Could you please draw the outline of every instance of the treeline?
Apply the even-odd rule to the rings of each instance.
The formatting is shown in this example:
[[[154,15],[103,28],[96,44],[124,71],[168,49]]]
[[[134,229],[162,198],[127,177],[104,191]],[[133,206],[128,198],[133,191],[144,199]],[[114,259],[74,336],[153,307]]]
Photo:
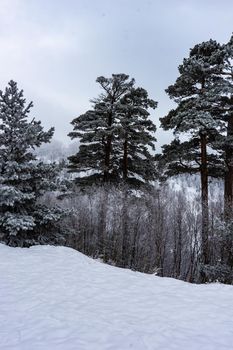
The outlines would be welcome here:
[[[198,180],[196,190],[188,185],[188,177],[183,176],[175,179],[178,188],[171,182],[150,189],[146,188],[131,192],[131,188],[126,185],[115,185],[91,186],[86,190],[76,189],[72,196],[66,197],[62,202],[63,208],[72,212],[58,223],[63,232],[60,244],[64,244],[95,258],[99,258],[110,264],[147,273],[153,273],[157,275],[177,278],[192,282],[200,282],[203,272],[208,281],[218,281],[228,283],[232,281],[231,269],[223,261],[223,253],[222,248],[226,241],[224,222],[222,218],[223,202],[221,195],[222,185],[217,182],[211,185],[211,198],[209,212],[210,216],[209,237],[209,245],[211,252],[211,265],[202,265],[201,256],[201,246],[200,242],[202,222],[200,194]],[[59,201],[51,194],[47,194],[43,202],[54,206]]]
[[[136,86],[135,81],[125,74],[113,74],[110,78],[98,77],[97,81],[101,90],[100,96],[92,100],[92,108],[72,121],[73,129],[69,136],[80,143],[77,152],[60,165],[53,163],[46,164],[37,157],[34,150],[52,139],[54,128],[45,133],[40,122],[28,119],[32,103],[27,106],[22,91],[18,90],[16,82],[11,81],[5,91],[0,93],[0,240],[12,246],[27,246],[44,243],[69,245],[91,256],[100,257],[106,262],[145,272],[174,277],[194,282],[219,281],[231,284],[233,280],[233,222],[232,217],[233,189],[233,35],[227,44],[219,44],[214,39],[194,46],[179,68],[179,75],[175,83],[165,90],[178,106],[159,120],[164,130],[174,130],[174,140],[168,145],[163,145],[161,154],[155,154],[156,128],[149,115],[157,106],[157,102],[149,97],[146,89]],[[191,199],[186,193],[185,180],[182,186],[183,191],[176,191],[166,184],[170,177],[184,174],[200,176],[200,196]],[[224,182],[224,189],[220,190],[217,201],[210,197],[209,183],[214,177]],[[70,178],[64,174],[64,168],[74,175]]]

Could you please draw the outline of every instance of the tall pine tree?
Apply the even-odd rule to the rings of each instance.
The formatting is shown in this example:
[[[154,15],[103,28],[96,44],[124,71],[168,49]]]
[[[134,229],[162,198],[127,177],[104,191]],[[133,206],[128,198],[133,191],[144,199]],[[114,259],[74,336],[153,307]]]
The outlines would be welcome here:
[[[38,199],[42,195],[47,191],[53,188],[56,172],[54,165],[47,165],[37,162],[33,151],[35,147],[39,147],[43,142],[49,142],[54,132],[53,127],[47,132],[44,131],[40,121],[29,120],[29,114],[33,105],[32,102],[27,105],[23,95],[23,90],[19,91],[16,82],[10,81],[8,86],[4,92],[0,91],[0,240],[10,245],[19,246],[28,246],[39,243],[49,242],[51,238],[51,233],[46,231],[46,227],[60,218],[61,212],[58,208],[51,209],[39,204]]]
[[[233,34],[230,40],[227,44],[222,46],[222,51],[224,55],[224,61],[221,70],[216,74],[215,78],[218,83],[216,88],[217,98],[215,102],[215,107],[214,111],[215,117],[220,118],[226,126],[226,132],[218,137],[215,144],[217,150],[222,153],[223,158],[225,162],[225,175],[224,179],[225,187],[224,189],[225,215],[226,216],[232,215],[233,205],[233,62],[232,64],[233,56]]]
[[[78,173],[84,172],[85,176],[76,180],[80,183],[92,183],[98,180],[105,182],[118,182],[123,180],[129,183],[139,184],[155,179],[154,160],[147,147],[154,149],[155,138],[153,134],[156,129],[155,125],[149,119],[149,108],[156,108],[157,103],[149,98],[145,89],[134,87],[134,79],[130,80],[128,75],[122,74],[113,74],[111,78],[100,77],[96,79],[102,88],[102,92],[98,98],[92,101],[93,108],[72,121],[74,129],[69,135],[72,139],[76,138],[80,138],[80,148],[78,153],[68,158],[70,162],[69,167],[70,171]]]
[[[201,250],[202,248],[201,261],[204,265],[209,263],[208,230],[208,222],[209,218],[208,209],[208,176],[209,166],[208,161],[207,146],[211,144],[225,127],[225,123],[215,113],[216,106],[215,103],[218,99],[218,88],[221,84],[221,79],[216,78],[222,69],[224,61],[224,54],[221,45],[213,40],[196,45],[191,50],[188,58],[183,60],[183,64],[179,66],[179,71],[180,75],[174,84],[168,87],[167,92],[172,99],[178,104],[177,108],[173,110],[165,117],[160,119],[162,126],[165,130],[169,129],[173,129],[176,134],[185,133],[189,138],[188,142],[176,144],[180,152],[180,156],[187,160],[193,165],[199,165],[195,168],[200,172],[201,182],[202,223]],[[212,155],[213,159],[216,159],[218,163],[221,163],[217,155]],[[186,167],[187,172],[190,172],[190,167]],[[182,166],[182,170],[185,170],[185,166]],[[168,147],[165,152],[168,153]]]

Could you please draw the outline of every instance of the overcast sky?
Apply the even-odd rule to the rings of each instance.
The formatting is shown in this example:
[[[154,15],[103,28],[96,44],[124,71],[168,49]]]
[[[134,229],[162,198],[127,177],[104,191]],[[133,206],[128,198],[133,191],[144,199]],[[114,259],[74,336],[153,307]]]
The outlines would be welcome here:
[[[69,142],[67,134],[71,129],[70,123],[73,118],[86,111],[90,106],[89,100],[97,96],[100,91],[95,81],[97,76],[103,75],[107,77],[114,73],[125,73],[136,79],[136,84],[148,90],[150,97],[159,102],[158,108],[150,116],[159,127],[159,117],[166,115],[172,105],[164,89],[175,81],[178,73],[177,67],[188,54],[191,47],[200,42],[213,38],[222,43],[228,41],[233,30],[233,0],[90,0],[0,0],[0,89],[4,89],[10,79],[16,80],[20,88],[24,89],[25,97],[34,101],[33,116],[42,121],[45,128],[52,126],[56,128],[55,138],[65,142]],[[158,144],[166,143],[169,138],[165,132],[157,131]]]

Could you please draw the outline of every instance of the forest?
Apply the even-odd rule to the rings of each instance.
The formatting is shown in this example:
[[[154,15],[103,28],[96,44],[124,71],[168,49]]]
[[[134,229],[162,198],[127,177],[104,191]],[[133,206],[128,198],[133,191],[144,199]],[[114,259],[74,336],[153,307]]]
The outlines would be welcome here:
[[[68,246],[109,264],[160,276],[171,277],[194,283],[203,283],[216,281],[228,284],[233,284],[233,35],[228,42],[221,44],[212,39],[194,46],[178,68],[179,74],[175,82],[166,88],[166,92],[176,106],[154,124],[158,102],[155,95],[152,99],[145,88],[137,86],[135,79],[126,74],[113,74],[109,77],[99,76],[96,80],[100,94],[91,100],[92,108],[70,121],[73,129],[68,135],[74,143],[58,154],[52,152],[51,142],[54,132],[54,127],[45,132],[41,122],[31,117],[33,102],[27,103],[23,92],[12,79],[4,90],[0,92],[0,242],[13,247],[28,247],[41,244]],[[168,144],[163,145],[161,153],[156,150],[156,130],[159,126],[173,133],[173,140]]]

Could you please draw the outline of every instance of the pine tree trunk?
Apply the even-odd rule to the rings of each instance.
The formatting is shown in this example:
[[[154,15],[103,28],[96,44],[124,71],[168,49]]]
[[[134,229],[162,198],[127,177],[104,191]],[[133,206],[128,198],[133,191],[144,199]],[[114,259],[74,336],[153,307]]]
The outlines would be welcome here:
[[[230,217],[232,213],[233,203],[233,166],[232,147],[227,145],[226,146],[225,153],[227,169],[226,170],[225,176],[224,191],[224,211],[225,217],[226,219]],[[227,129],[227,137],[233,137],[233,114],[229,119]]]
[[[123,190],[124,192],[123,202],[122,215],[122,253],[121,266],[124,267],[129,267],[128,264],[130,251],[129,250],[129,241],[128,222],[128,190],[126,186]]]
[[[232,146],[227,144],[225,148],[226,168],[224,186],[224,216],[226,224],[230,223],[233,217],[233,163]],[[226,232],[225,233],[225,238],[223,241],[221,249],[221,258],[222,262],[228,266],[233,267],[232,241],[232,235]],[[227,138],[233,137],[233,115],[231,115],[228,121],[227,130]],[[230,283],[226,279],[225,283]]]
[[[105,161],[104,166],[105,164],[104,171],[104,182],[108,182],[109,180],[109,174],[110,164],[110,160],[112,144],[112,137],[110,134],[108,137],[107,135],[107,140],[105,150]]]
[[[124,147],[123,162],[123,178],[126,182],[128,175],[128,145],[127,134],[126,134],[124,143]]]
[[[175,224],[174,237],[174,253],[173,255],[174,257],[173,276],[176,278],[180,278],[181,272],[182,251],[182,218],[181,213],[178,213],[177,216],[177,227]]]
[[[108,198],[108,190],[105,186],[102,190],[100,203],[99,222],[98,242],[98,249],[97,256],[102,256],[104,262],[107,262],[108,258],[108,254],[106,245],[107,241],[107,218]]]
[[[201,194],[202,216],[202,233],[201,246],[202,254],[201,259],[203,264],[208,264],[209,262],[209,257],[208,236],[209,217],[208,204],[208,179],[207,158],[207,137],[206,133],[201,132],[200,134],[201,146]]]
[[[108,182],[110,177],[109,175],[110,167],[110,160],[112,148],[112,136],[110,133],[107,137],[105,149],[105,154],[104,171],[104,182]],[[111,127],[112,125],[113,118],[112,113],[112,111],[110,111],[108,117],[108,127]],[[114,102],[112,99],[112,107]]]

